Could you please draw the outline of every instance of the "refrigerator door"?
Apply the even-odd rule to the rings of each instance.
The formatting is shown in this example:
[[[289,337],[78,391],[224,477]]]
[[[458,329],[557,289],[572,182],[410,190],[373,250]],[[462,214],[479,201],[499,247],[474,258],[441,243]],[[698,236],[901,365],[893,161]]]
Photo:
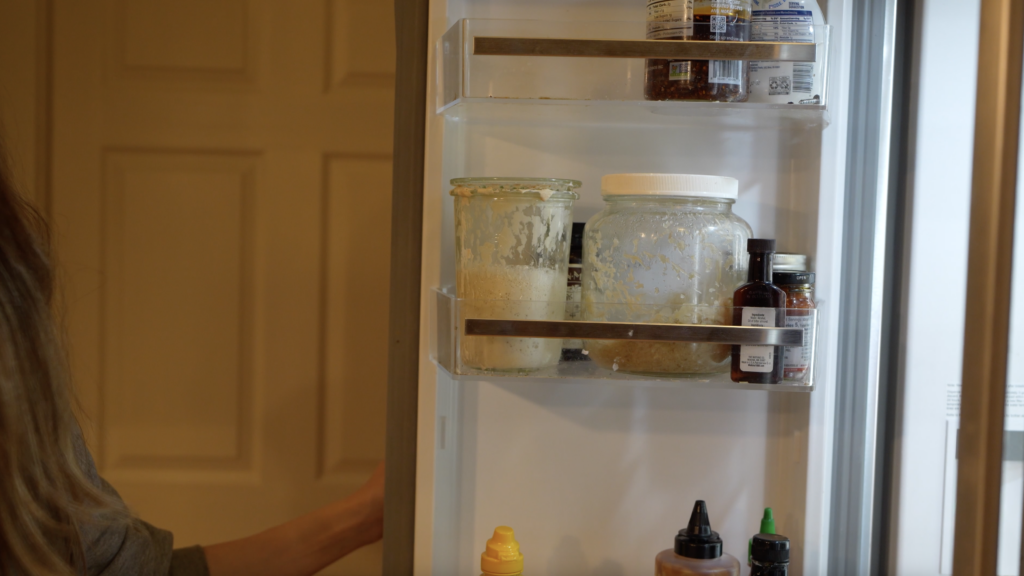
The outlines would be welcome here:
[[[916,2],[918,43],[910,129],[904,245],[897,249],[902,267],[902,297],[894,309],[900,317],[892,355],[899,359],[892,386],[889,494],[881,499],[889,528],[885,572],[899,574],[1019,574],[1024,466],[1024,374],[1024,232],[1013,227],[1024,206],[1017,203],[1022,54],[1024,6],[1012,0],[978,0],[965,2]],[[957,87],[948,83],[952,69],[960,75]],[[956,47],[947,42],[951,35],[959,37]]]
[[[397,96],[387,493],[384,573],[471,574],[477,569],[485,543],[500,523],[515,527],[530,573],[648,573],[658,552],[671,546],[678,529],[685,527],[695,500],[705,500],[727,552],[746,562],[748,539],[757,531],[764,507],[773,506],[778,528],[793,540],[791,574],[829,573],[832,487],[839,482],[863,493],[856,506],[870,505],[871,466],[855,469],[856,477],[837,479],[833,472],[836,423],[840,384],[846,390],[874,389],[871,366],[859,368],[843,333],[878,332],[882,310],[876,293],[870,294],[870,315],[848,305],[851,321],[839,314],[847,270],[844,229],[850,195],[869,213],[880,176],[873,171],[848,180],[847,157],[864,152],[850,143],[848,127],[855,97],[875,107],[883,91],[876,82],[855,93],[850,84],[856,1],[820,0],[830,28],[819,26],[821,55],[829,56],[829,88],[818,103],[777,104],[646,101],[643,97],[644,54],[596,59],[484,53],[470,39],[509,39],[541,50],[550,39],[629,48],[621,39],[643,41],[645,7],[638,1],[399,0],[399,73]],[[553,177],[583,180],[574,220],[585,221],[604,208],[600,185],[603,174],[649,172],[731,176],[741,183],[735,210],[761,238],[776,238],[784,251],[808,255],[815,273],[820,329],[814,386],[738,386],[726,374],[690,379],[622,376],[614,367],[575,375],[559,370],[526,376],[469,374],[458,365],[459,328],[469,326],[458,311],[474,304],[450,289],[457,284],[452,179],[484,176]],[[873,438],[852,441],[847,458],[873,458]],[[860,403],[852,419],[873,422],[874,404]],[[870,251],[856,284],[874,282]],[[891,44],[861,30],[880,54]],[[865,547],[858,539],[844,550],[857,557]],[[858,510],[847,518],[859,528]]]

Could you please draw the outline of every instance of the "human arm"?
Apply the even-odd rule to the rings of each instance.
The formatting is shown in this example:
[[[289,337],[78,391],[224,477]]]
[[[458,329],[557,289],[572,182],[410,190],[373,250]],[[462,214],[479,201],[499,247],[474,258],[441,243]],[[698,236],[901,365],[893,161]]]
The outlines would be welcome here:
[[[366,484],[349,497],[275,527],[249,537],[204,547],[210,576],[300,576],[311,575],[358,548],[376,541],[382,538],[384,469],[382,463]]]

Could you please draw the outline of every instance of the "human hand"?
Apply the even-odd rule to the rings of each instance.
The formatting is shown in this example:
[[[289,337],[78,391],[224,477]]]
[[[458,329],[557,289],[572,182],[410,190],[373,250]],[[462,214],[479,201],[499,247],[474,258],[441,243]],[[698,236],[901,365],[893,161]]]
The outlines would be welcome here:
[[[365,492],[369,498],[380,501],[383,505],[385,480],[385,462],[381,461],[372,473],[370,477],[360,489],[360,491]]]
[[[350,498],[359,502],[365,513],[365,520],[364,520],[366,543],[375,542],[383,537],[383,513],[385,482],[385,462],[381,461],[372,473],[369,479]]]

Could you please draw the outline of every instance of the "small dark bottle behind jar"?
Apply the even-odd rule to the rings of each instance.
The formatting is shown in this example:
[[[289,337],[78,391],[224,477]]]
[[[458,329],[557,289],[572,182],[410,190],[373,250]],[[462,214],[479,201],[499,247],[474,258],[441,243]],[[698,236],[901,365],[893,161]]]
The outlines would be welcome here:
[[[775,239],[749,239],[747,245],[749,256],[748,282],[734,292],[733,325],[740,326],[773,327],[786,327],[786,293],[772,283],[772,272]],[[784,355],[780,346],[746,345],[733,345],[732,352],[731,377],[735,383],[778,384],[783,380]]]
[[[583,237],[586,223],[578,222],[572,224],[572,231],[570,239],[570,246],[567,285],[567,303],[566,320],[582,320],[581,308],[583,251]],[[583,344],[581,340],[564,340],[561,356],[562,362],[588,361],[589,357],[582,352]]]
[[[758,534],[753,537],[751,555],[751,576],[787,576],[790,556],[790,540],[785,536],[773,534]]]

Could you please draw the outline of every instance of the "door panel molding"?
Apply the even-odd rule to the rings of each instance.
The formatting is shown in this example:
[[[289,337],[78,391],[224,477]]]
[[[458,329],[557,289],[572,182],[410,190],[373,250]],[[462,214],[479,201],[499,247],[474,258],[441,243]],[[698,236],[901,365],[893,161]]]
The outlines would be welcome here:
[[[968,261],[966,315],[958,457],[956,519],[953,570],[955,576],[996,573],[1001,482],[1002,451],[1012,277],[1012,256],[1021,98],[1022,51],[1024,47],[1024,4],[1018,0],[982,0],[981,16]]]

